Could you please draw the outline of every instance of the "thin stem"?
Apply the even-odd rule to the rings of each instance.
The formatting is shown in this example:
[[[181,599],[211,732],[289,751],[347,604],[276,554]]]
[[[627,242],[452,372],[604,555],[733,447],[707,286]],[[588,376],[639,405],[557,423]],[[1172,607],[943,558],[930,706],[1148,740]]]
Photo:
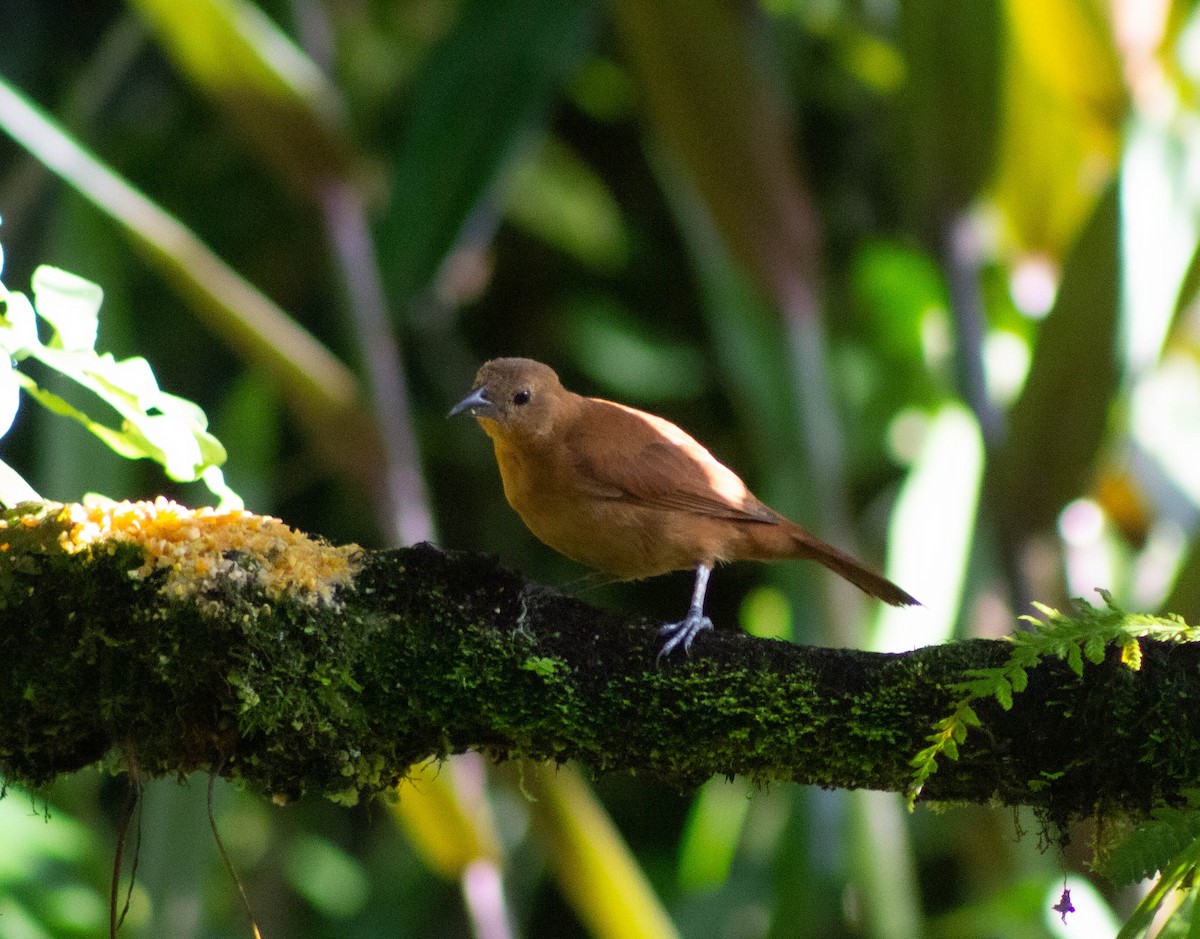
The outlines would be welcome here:
[[[321,208],[354,325],[380,439],[384,466],[383,487],[378,500],[391,543],[399,545],[435,540],[435,529],[421,468],[417,443],[412,430],[411,412],[399,343],[390,323],[379,269],[368,226],[365,207],[358,191],[344,180],[333,180],[326,185],[321,195]]]

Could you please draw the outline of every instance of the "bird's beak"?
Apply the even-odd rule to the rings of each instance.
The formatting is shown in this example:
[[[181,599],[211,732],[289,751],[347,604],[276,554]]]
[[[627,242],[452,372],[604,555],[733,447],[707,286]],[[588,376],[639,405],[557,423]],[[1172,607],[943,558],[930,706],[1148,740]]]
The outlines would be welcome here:
[[[469,410],[473,415],[478,411],[491,412],[494,408],[493,403],[487,395],[485,388],[481,386],[473,390],[470,394],[451,409],[448,416],[455,416]]]

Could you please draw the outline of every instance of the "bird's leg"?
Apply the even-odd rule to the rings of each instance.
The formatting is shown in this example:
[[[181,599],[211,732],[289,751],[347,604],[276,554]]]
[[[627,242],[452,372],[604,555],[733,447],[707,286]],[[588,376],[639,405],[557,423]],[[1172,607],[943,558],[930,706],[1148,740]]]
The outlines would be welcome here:
[[[712,621],[702,612],[709,578],[712,569],[710,565],[702,563],[697,566],[692,602],[684,620],[664,625],[658,633],[665,638],[656,660],[661,661],[664,656],[668,656],[676,648],[681,645],[685,653],[689,655],[692,642],[701,631],[713,629]]]

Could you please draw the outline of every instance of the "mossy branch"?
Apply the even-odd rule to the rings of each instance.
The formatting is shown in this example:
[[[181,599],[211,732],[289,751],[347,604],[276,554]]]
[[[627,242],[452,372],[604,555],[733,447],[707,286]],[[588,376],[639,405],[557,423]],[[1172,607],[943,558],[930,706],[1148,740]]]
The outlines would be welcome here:
[[[114,754],[134,754],[142,775],[172,775],[213,768],[265,794],[289,799],[309,790],[347,801],[394,784],[414,763],[471,748],[499,757],[579,762],[594,772],[641,772],[686,789],[716,775],[905,791],[931,732],[961,703],[963,683],[983,669],[1004,669],[1014,646],[1008,641],[966,641],[894,655],[806,647],[729,632],[703,634],[689,657],[656,668],[657,625],[637,616],[609,614],[525,582],[488,559],[443,553],[429,546],[385,552],[333,547],[249,513],[193,514],[163,502],[87,510],[77,506],[8,512],[0,543],[0,769],[8,779],[36,786]],[[1140,812],[1175,801],[1200,778],[1200,655],[1195,644],[1146,640],[1136,672],[1121,661],[1121,646],[1082,665],[1049,657],[1034,664],[1008,710],[994,698],[973,702],[979,725],[924,781],[924,799],[1031,804],[1060,821],[1108,807]]]

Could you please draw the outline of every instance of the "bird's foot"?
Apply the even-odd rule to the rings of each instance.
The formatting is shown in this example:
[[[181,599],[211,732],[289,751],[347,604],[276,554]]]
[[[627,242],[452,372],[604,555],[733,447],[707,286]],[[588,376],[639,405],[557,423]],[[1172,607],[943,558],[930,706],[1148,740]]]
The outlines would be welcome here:
[[[700,632],[713,629],[712,620],[697,609],[691,609],[684,620],[665,624],[658,633],[664,640],[656,659],[656,664],[661,663],[662,659],[667,656],[678,647],[682,645],[685,655],[690,654],[690,648],[694,639]]]

